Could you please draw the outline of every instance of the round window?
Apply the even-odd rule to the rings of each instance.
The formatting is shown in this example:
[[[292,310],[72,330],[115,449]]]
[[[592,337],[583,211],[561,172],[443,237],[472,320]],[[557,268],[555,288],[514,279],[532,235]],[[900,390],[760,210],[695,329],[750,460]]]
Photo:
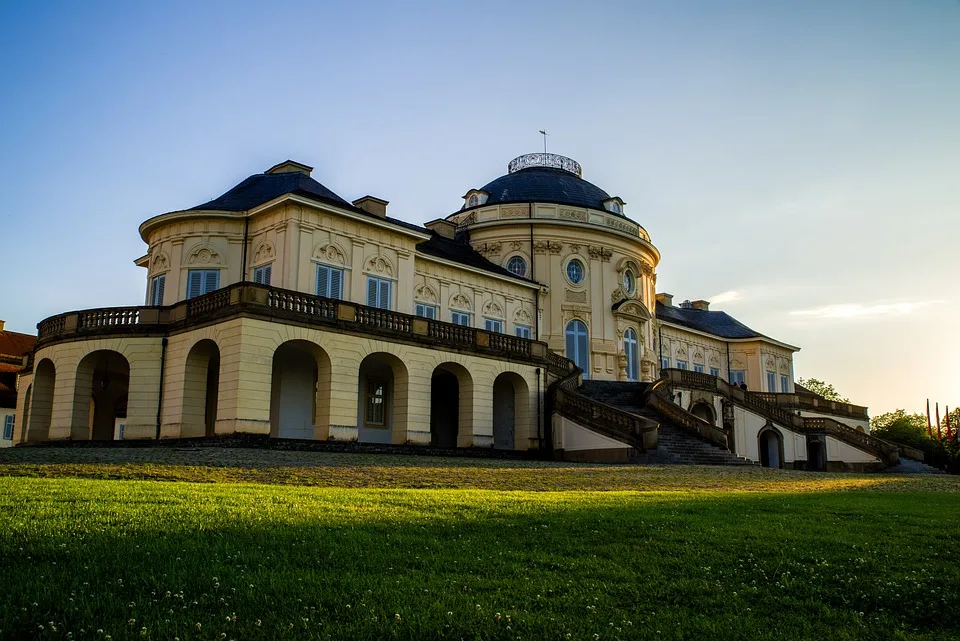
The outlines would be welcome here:
[[[623,282],[624,288],[627,294],[633,294],[635,286],[635,280],[633,274],[629,271],[625,271],[623,275]]]
[[[515,256],[510,258],[507,264],[507,270],[518,276],[523,277],[525,276],[527,269],[526,260],[520,256]]]
[[[567,276],[571,283],[575,284],[579,284],[583,281],[584,275],[584,267],[582,262],[576,258],[568,262],[566,269]]]

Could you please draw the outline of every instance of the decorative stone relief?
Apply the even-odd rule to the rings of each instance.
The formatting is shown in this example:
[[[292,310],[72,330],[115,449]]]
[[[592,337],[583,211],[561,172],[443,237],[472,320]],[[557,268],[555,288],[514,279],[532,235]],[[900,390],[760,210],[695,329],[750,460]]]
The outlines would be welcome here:
[[[679,346],[676,351],[676,357],[681,360],[687,360],[687,351],[685,347]]]
[[[188,264],[193,265],[222,265],[222,259],[219,253],[211,247],[207,246],[201,246],[193,251],[189,256],[188,260]]]
[[[653,269],[653,265],[648,262],[642,259],[640,265],[641,270],[644,275],[649,277],[653,276],[654,271]]]
[[[331,243],[326,245],[318,246],[313,253],[313,257],[321,261],[338,264],[346,264],[345,252],[336,245]]]
[[[431,286],[425,283],[423,283],[416,286],[414,292],[415,300],[437,304],[439,299],[437,294]]]
[[[525,218],[529,217],[529,212],[527,208],[513,206],[515,207],[501,207],[500,212],[500,218]]]
[[[501,242],[492,242],[490,243],[483,243],[476,246],[474,248],[477,252],[485,256],[498,255],[501,253]]]
[[[158,251],[153,258],[151,265],[150,272],[153,274],[168,271],[170,266],[169,259],[164,251]]]
[[[534,251],[538,254],[544,254],[548,252],[552,254],[559,254],[562,249],[562,243],[551,241],[538,241],[534,243]]]
[[[773,358],[772,357],[768,357],[765,364],[767,369],[768,370],[775,371],[776,369],[776,364]]]
[[[744,363],[741,358],[734,357],[731,361],[730,365],[732,370],[741,370],[745,369]]]
[[[268,241],[263,241],[258,245],[253,258],[253,264],[258,264],[272,260],[275,256],[273,244]]]
[[[524,244],[520,241],[515,240],[510,242],[510,246],[512,250],[516,251],[521,249],[522,248]]]
[[[611,302],[614,303],[624,300],[628,298],[627,294],[623,291],[622,287],[618,285],[614,290],[611,295]]]
[[[780,373],[785,375],[789,375],[790,371],[789,363],[785,360],[781,360],[779,369]]]
[[[560,209],[558,218],[562,219],[566,219],[587,222],[587,212],[580,210],[564,209]]]
[[[573,253],[580,254],[581,247],[579,244],[575,243],[571,243],[569,246],[570,252]]]
[[[472,224],[476,222],[476,212],[474,211],[460,217],[457,222],[458,227],[464,227]]]
[[[631,234],[638,235],[637,228],[627,222],[615,219],[610,217],[605,217],[605,225],[612,228]]]
[[[693,360],[695,363],[702,364],[704,361],[704,356],[701,350],[697,349],[694,354],[693,356]]]
[[[719,368],[720,364],[720,360],[716,354],[714,354],[710,356],[709,361],[710,366],[714,367],[715,368]]]
[[[470,310],[473,308],[469,298],[462,293],[457,293],[450,299],[450,307],[455,309],[466,310]]]
[[[373,256],[366,261],[365,270],[369,272],[386,275],[392,277],[394,274],[394,270],[392,265],[384,256]]]
[[[499,304],[494,301],[489,301],[484,307],[483,312],[485,316],[492,318],[503,318],[504,314],[502,309]]]
[[[514,319],[514,323],[522,325],[529,325],[531,322],[531,316],[529,312],[522,308],[520,308],[515,312]]]
[[[594,246],[590,245],[588,249],[589,256],[593,259],[598,259],[604,262],[609,262],[612,256],[612,251],[601,246]]]
[[[587,291],[574,291],[569,289],[565,289],[565,301],[569,302],[580,303],[587,303]]]

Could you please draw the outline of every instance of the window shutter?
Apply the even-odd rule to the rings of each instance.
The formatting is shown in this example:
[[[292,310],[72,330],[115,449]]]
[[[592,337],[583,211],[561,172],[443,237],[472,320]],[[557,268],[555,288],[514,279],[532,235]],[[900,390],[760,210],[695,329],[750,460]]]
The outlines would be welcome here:
[[[203,292],[204,294],[212,292],[219,288],[219,270],[208,270],[204,272],[204,279]]]
[[[367,284],[367,305],[373,307],[377,307],[378,284],[376,279],[368,277]]]
[[[204,275],[202,271],[190,271],[188,276],[187,299],[201,295]]]
[[[272,265],[268,265],[264,267],[263,285],[270,285],[272,278]]]
[[[435,319],[436,317],[436,308],[432,306],[426,306],[426,317],[430,319]]]
[[[159,306],[163,304],[163,297],[165,281],[165,275],[161,275],[153,278],[151,292],[150,304],[153,306]]]
[[[330,271],[328,267],[321,265],[317,265],[316,278],[316,295],[324,297],[329,296],[328,284]]]
[[[263,274],[262,268],[256,268],[254,271],[254,284],[262,284]]]
[[[586,331],[581,331],[578,337],[578,364],[584,371],[584,378],[587,378],[589,370],[589,356],[588,337]]]
[[[378,306],[384,309],[390,309],[391,299],[390,285],[391,285],[390,281],[384,280],[380,280],[379,285],[379,297]]]
[[[330,281],[329,298],[342,299],[342,291],[343,271],[338,269],[330,269],[329,272]]]

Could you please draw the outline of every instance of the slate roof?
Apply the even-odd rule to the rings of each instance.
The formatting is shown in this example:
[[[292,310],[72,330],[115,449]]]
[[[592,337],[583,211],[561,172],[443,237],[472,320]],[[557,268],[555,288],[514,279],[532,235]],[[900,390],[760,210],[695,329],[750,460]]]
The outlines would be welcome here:
[[[769,338],[748,327],[723,311],[709,311],[677,307],[668,307],[658,301],[656,305],[656,317],[661,320],[728,339]]]
[[[419,243],[416,248],[418,252],[449,260],[461,264],[529,283],[536,283],[524,277],[520,277],[501,266],[488,260],[481,254],[477,252],[467,243],[457,240],[450,240],[430,230],[431,236],[429,240]]]
[[[481,188],[490,194],[485,205],[522,202],[540,202],[555,203],[604,210],[603,201],[610,198],[609,194],[595,185],[573,174],[563,170],[543,167],[531,167],[499,177]]]

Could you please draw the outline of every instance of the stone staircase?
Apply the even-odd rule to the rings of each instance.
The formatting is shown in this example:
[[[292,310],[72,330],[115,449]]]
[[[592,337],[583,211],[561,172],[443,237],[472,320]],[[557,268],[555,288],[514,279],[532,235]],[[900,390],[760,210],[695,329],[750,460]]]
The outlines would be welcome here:
[[[898,465],[888,467],[882,470],[881,473],[888,474],[947,474],[947,472],[924,463],[923,462],[901,457],[900,462]]]
[[[578,391],[596,400],[613,406],[618,409],[643,416],[659,423],[657,448],[643,453],[637,453],[631,458],[632,462],[643,464],[729,465],[759,465],[708,442],[680,427],[669,424],[662,416],[644,405],[644,396],[651,384],[647,383],[631,383],[608,381],[585,381]]]

